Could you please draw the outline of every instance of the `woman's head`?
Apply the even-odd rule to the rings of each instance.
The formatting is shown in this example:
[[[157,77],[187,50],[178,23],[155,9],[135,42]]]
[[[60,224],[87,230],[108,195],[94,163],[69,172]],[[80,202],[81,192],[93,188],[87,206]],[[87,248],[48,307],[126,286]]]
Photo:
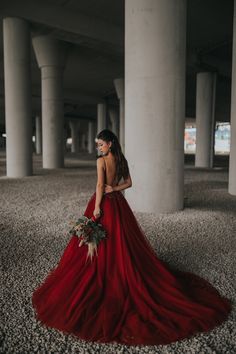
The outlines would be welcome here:
[[[122,177],[127,178],[129,174],[129,170],[127,161],[123,155],[119,141],[117,137],[113,132],[108,129],[105,129],[98,133],[96,138],[97,148],[101,153],[103,155],[107,155],[110,151],[115,157],[116,161],[116,165],[118,176],[119,181]]]
[[[117,136],[111,131],[107,129],[104,129],[98,134],[96,138],[97,148],[101,153],[103,155],[107,155],[109,151],[115,155],[117,154],[120,149],[121,152],[121,147],[118,140]]]

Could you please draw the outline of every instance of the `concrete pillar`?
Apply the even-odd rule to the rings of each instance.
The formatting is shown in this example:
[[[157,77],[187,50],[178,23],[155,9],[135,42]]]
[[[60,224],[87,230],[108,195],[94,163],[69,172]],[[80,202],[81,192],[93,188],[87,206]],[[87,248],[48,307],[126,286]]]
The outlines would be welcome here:
[[[111,124],[111,129],[114,134],[119,138],[119,119],[118,114],[115,109],[109,109],[109,113]]]
[[[73,120],[72,119],[69,123],[71,131],[71,136],[72,140],[71,151],[73,153],[78,153],[79,151],[79,138],[78,131],[79,125],[78,123],[80,122]]]
[[[6,133],[7,141],[6,145],[7,167],[7,177],[22,177],[32,175],[32,121],[31,68],[30,48],[31,41],[29,24],[25,20],[18,18],[3,18],[4,53],[4,68],[5,90],[5,106],[6,128]]]
[[[67,129],[65,126],[63,130],[64,134],[63,132],[64,140],[64,151],[66,154],[67,150]]]
[[[82,150],[87,151],[87,145],[86,147],[87,137],[85,133],[82,133],[81,136],[81,146]]]
[[[236,0],[234,2],[234,8],[233,31],[233,43],[232,66],[232,77],[231,100],[231,131],[230,146],[229,169],[229,179],[228,190],[230,194],[235,195],[236,195]]]
[[[93,121],[90,121],[88,125],[88,152],[91,154],[95,152],[95,125]]]
[[[119,78],[114,80],[114,83],[119,101],[119,139],[120,143],[123,153],[125,152],[125,104],[124,100],[125,94],[124,84],[124,80],[123,78]]]
[[[195,167],[206,167],[208,168],[213,167],[214,147],[215,121],[215,103],[216,81],[216,73],[206,72],[197,73],[196,105],[196,144]]]
[[[97,133],[98,133],[107,127],[106,120],[106,104],[104,103],[99,103],[97,106]]]
[[[63,85],[63,74],[66,58],[66,45],[63,43],[49,36],[39,36],[33,38],[33,45],[38,63],[41,70],[42,82],[42,118],[43,140],[43,168],[59,168],[64,167],[64,136],[63,132],[64,120]]]
[[[36,129],[35,138],[36,154],[41,155],[42,153],[42,123],[41,118],[40,116],[36,116],[35,119],[35,127]]]
[[[184,131],[185,109],[185,59],[186,37],[186,0],[161,0],[157,1],[149,0],[126,0],[125,5],[125,114],[127,118],[125,124],[125,153],[130,166],[130,172],[134,183],[132,188],[126,190],[126,196],[132,208],[137,211],[159,213],[173,212],[183,208],[184,166]]]

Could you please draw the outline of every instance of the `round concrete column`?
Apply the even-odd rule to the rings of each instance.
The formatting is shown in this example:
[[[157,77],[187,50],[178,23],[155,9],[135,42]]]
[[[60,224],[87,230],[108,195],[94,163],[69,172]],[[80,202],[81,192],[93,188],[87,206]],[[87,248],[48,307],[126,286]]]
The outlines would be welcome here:
[[[196,144],[195,167],[213,167],[214,144],[215,122],[214,116],[215,110],[215,96],[216,74],[208,72],[202,72],[197,74],[196,104]]]
[[[87,141],[86,133],[83,132],[81,135],[81,147],[83,151],[87,151],[86,141]]]
[[[115,109],[109,109],[109,113],[111,124],[111,129],[114,134],[119,138],[119,119],[118,114]]]
[[[40,116],[36,116],[35,119],[35,124],[36,132],[35,136],[36,144],[35,143],[36,149],[36,154],[40,155],[41,153],[42,155],[42,123],[41,118]]]
[[[7,167],[7,177],[22,177],[32,175],[32,107],[31,102],[32,98],[31,93],[31,66],[30,49],[31,41],[29,25],[25,20],[17,18],[5,18],[3,22],[4,48],[4,67],[5,89],[5,104],[6,132],[7,140],[6,145]]]
[[[79,151],[79,139],[78,130],[79,126],[78,121],[72,120],[74,121],[70,121],[69,124],[70,125],[72,141],[71,150],[72,153],[78,153]]]
[[[106,120],[106,104],[104,103],[99,103],[97,106],[97,133],[98,133],[107,127]]]
[[[42,106],[43,128],[43,168],[59,168],[64,167],[64,138],[63,133],[64,117],[63,90],[63,75],[62,68],[54,66],[46,66],[41,68],[42,78]]]
[[[125,104],[124,99],[125,95],[124,84],[124,79],[122,78],[118,78],[120,79],[115,79],[114,82],[115,87],[119,101],[120,105],[119,106],[119,139],[123,153],[124,153],[125,149]]]
[[[39,36],[33,38],[33,46],[35,51],[38,64],[41,69],[42,83],[42,118],[43,140],[43,168],[59,168],[64,167],[64,133],[63,129],[64,123],[63,83],[63,74],[66,57],[66,45],[63,43],[49,36]]]
[[[67,129],[64,125],[63,133],[64,141],[64,151],[66,154],[67,150]]]
[[[95,149],[95,126],[94,122],[90,121],[88,125],[88,151],[90,154],[94,153]]]
[[[229,177],[228,192],[233,195],[236,195],[236,0],[234,2],[234,9],[233,32],[233,44],[232,67],[232,77],[231,100],[231,131],[230,146],[229,169]]]
[[[149,0],[126,0],[125,14],[125,114],[127,118],[125,124],[125,151],[130,167],[133,184],[132,188],[126,190],[126,196],[133,209],[138,211],[158,213],[175,211],[183,208],[184,164],[184,130],[185,108],[185,59],[186,37],[186,0],[161,0],[157,1]]]

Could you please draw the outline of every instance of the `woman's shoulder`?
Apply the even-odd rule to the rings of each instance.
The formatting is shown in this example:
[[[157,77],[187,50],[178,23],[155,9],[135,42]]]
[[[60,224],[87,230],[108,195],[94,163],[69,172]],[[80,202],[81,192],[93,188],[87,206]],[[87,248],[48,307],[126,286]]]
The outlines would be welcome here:
[[[98,164],[103,163],[104,163],[104,157],[101,155],[97,157],[97,164],[100,163]]]
[[[105,167],[105,161],[103,156],[101,155],[97,157],[97,166],[100,167],[100,166]]]

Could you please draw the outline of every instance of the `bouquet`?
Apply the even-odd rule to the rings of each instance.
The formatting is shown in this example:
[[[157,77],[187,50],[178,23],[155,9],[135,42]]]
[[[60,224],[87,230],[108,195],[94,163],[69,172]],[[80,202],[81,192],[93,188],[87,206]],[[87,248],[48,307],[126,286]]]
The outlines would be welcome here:
[[[70,234],[75,235],[80,239],[79,246],[80,248],[85,243],[88,247],[87,257],[86,259],[87,261],[88,255],[92,261],[92,258],[95,251],[97,256],[97,247],[101,240],[105,238],[106,237],[106,233],[102,226],[102,225],[95,221],[94,216],[90,219],[85,216],[82,216],[77,220],[75,225],[73,227],[69,232]]]

